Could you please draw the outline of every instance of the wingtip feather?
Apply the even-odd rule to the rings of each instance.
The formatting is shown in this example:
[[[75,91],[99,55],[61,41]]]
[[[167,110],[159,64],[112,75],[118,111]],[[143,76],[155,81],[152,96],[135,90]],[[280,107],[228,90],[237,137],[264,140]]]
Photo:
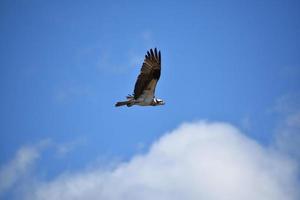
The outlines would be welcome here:
[[[145,59],[154,60],[159,61],[157,62],[161,63],[161,52],[159,49],[158,51],[156,47],[154,48],[150,48],[147,52],[145,56]]]
[[[159,50],[159,57],[158,55],[159,59],[159,63],[161,63],[161,52]]]
[[[151,57],[155,57],[154,54],[153,49],[150,49],[150,51]]]

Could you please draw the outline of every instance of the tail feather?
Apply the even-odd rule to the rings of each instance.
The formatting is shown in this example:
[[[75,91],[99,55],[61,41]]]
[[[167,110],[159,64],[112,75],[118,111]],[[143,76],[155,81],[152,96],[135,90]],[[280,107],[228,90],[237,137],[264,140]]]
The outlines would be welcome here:
[[[122,102],[118,102],[114,105],[117,107],[127,105],[131,102],[129,101],[120,101]]]

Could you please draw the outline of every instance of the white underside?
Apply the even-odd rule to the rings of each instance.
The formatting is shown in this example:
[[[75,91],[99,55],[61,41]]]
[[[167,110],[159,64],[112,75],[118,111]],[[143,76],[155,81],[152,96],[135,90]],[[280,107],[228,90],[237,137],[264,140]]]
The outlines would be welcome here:
[[[157,82],[157,80],[152,80],[149,84],[147,89],[145,90],[144,91],[142,95],[136,100],[135,101],[134,105],[147,106],[151,105],[153,101],[154,97],[154,90],[156,86]]]
[[[140,97],[140,98],[136,100],[135,105],[146,106],[148,106],[152,104],[153,98],[154,97],[150,98],[144,98]]]

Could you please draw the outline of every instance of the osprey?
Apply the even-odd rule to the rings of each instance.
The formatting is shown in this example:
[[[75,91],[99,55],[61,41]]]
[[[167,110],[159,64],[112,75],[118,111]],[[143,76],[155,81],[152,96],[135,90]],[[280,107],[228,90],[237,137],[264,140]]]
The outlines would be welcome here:
[[[165,104],[163,100],[161,99],[155,98],[155,89],[161,73],[161,54],[159,50],[158,53],[156,47],[154,50],[150,49],[145,56],[145,58],[139,75],[135,84],[134,90],[134,94],[133,95],[129,95],[126,97],[128,101],[122,101],[115,104],[116,107],[121,106],[127,105],[129,107],[134,105],[147,106],[154,106],[163,105]]]

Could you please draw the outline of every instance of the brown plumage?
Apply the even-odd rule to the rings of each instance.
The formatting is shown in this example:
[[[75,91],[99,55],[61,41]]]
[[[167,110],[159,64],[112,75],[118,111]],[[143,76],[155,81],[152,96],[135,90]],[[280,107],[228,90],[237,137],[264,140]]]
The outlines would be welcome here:
[[[139,75],[135,84],[134,93],[134,98],[137,99],[143,92],[146,89],[152,90],[152,91],[154,95],[155,91],[156,84],[160,77],[161,71],[161,55],[160,50],[158,53],[156,47],[154,50],[150,49],[145,56],[145,58]],[[149,87],[151,87],[152,88],[147,88],[152,80],[156,80],[155,84]]]
[[[161,53],[155,48],[154,50],[150,49],[145,56],[145,58],[138,77],[135,84],[134,91],[133,95],[131,95],[127,96],[127,101],[124,101],[118,102],[114,105],[116,106],[122,106],[126,105],[129,107],[133,105],[147,106],[151,106],[164,105],[164,101],[160,99],[155,98],[155,90],[156,86],[161,74]]]

